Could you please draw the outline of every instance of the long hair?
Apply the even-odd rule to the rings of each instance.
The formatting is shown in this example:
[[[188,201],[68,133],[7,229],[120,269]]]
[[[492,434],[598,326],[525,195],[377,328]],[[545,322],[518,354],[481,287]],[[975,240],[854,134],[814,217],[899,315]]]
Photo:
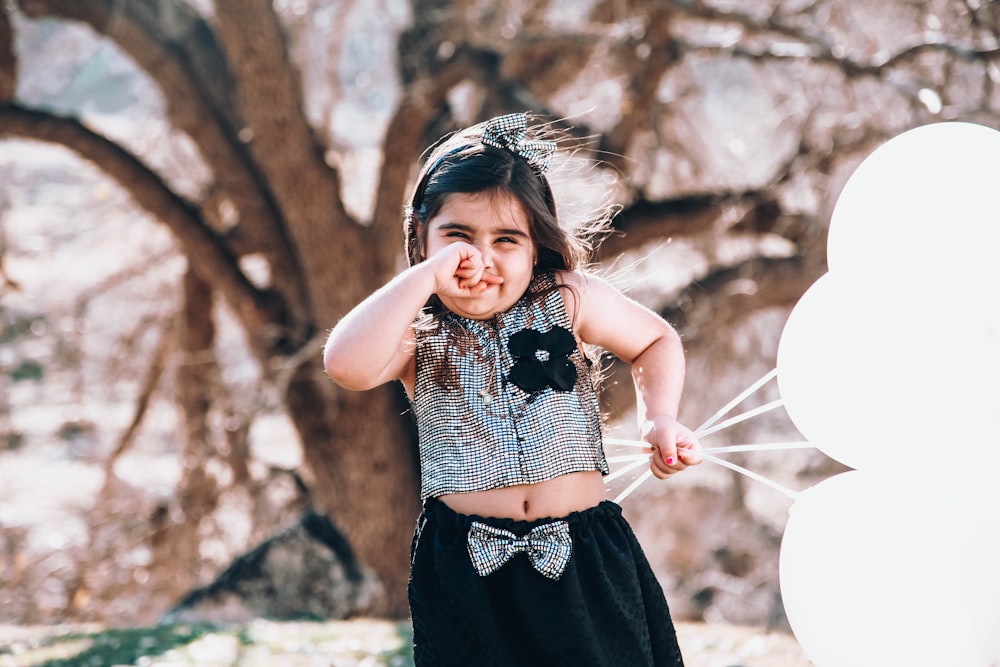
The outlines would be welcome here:
[[[438,213],[449,195],[457,193],[506,192],[520,201],[528,215],[529,231],[537,253],[536,273],[581,268],[589,259],[589,247],[586,242],[568,233],[560,226],[554,196],[545,174],[516,152],[484,143],[482,123],[448,137],[432,149],[422,168],[404,216],[404,232],[408,261],[411,266],[424,260],[428,221]]]

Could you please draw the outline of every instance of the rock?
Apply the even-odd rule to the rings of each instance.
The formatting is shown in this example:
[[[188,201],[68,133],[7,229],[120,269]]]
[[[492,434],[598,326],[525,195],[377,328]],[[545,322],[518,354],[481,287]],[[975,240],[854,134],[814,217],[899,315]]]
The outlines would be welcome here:
[[[274,536],[239,557],[211,583],[188,594],[161,618],[163,625],[183,622],[244,623],[259,618],[278,620],[309,620],[343,619],[366,607],[378,592],[378,584],[363,571],[347,541],[328,517],[311,510],[294,526]]]

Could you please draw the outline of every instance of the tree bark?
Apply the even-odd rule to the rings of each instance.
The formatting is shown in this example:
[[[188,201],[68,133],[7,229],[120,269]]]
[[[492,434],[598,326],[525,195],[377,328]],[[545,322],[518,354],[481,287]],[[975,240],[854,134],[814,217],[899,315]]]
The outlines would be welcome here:
[[[16,90],[17,56],[14,49],[13,33],[10,18],[5,11],[0,10],[0,104],[13,100]]]

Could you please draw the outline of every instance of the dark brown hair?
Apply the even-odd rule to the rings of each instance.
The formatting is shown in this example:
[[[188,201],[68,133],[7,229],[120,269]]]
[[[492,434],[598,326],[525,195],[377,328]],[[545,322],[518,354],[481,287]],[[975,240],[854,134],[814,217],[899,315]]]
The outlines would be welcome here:
[[[514,152],[482,143],[482,123],[454,134],[434,147],[424,164],[404,217],[404,231],[408,262],[413,265],[423,261],[428,221],[438,213],[448,197],[454,193],[506,192],[519,199],[528,215],[529,229],[537,254],[536,273],[581,268],[588,259],[588,246],[560,227],[553,194],[545,174]]]

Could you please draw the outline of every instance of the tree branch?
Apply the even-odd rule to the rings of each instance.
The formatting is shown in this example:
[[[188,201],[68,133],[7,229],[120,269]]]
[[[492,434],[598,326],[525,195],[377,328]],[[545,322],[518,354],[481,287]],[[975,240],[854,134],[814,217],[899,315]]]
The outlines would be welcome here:
[[[629,146],[636,134],[653,124],[649,110],[649,101],[657,99],[657,90],[665,73],[680,60],[680,54],[673,32],[674,3],[651,3],[641,44],[648,48],[642,49],[638,40],[625,40],[619,51],[624,61],[624,71],[629,72],[628,85],[624,86],[626,97],[623,101],[621,114],[616,125],[602,136],[600,148],[607,161],[619,169],[624,170]],[[612,16],[605,20],[615,21]]]
[[[109,489],[113,478],[115,464],[130,448],[147,413],[153,395],[158,387],[165,368],[168,356],[175,343],[175,337],[172,323],[167,321],[163,327],[140,387],[132,417],[126,429],[119,437],[116,447],[104,463],[104,490]]]
[[[388,125],[383,144],[384,159],[376,192],[374,212],[371,227],[371,252],[375,252],[383,283],[388,273],[394,272],[401,242],[400,223],[404,203],[409,194],[406,189],[412,174],[413,166],[424,147],[427,130],[440,115],[449,91],[464,80],[471,80],[483,83],[495,76],[497,63],[495,54],[475,48],[461,47],[448,59],[435,68],[433,76],[423,77],[409,84]]]
[[[693,283],[661,311],[662,315],[678,329],[688,346],[698,345],[705,337],[702,332],[719,331],[735,326],[753,314],[769,308],[793,306],[809,286],[826,271],[825,253],[814,251],[808,255],[785,258],[767,258],[755,257],[735,266],[723,268]]]
[[[211,276],[246,324],[248,331],[260,331],[263,325],[281,323],[283,307],[276,295],[259,290],[250,283],[240,270],[237,259],[223,242],[204,223],[195,208],[169,189],[157,175],[134,156],[112,142],[88,129],[75,119],[58,116],[14,105],[0,106],[0,135],[17,136],[65,146],[101,169],[120,184],[138,204],[169,227],[195,270],[204,276]]]
[[[320,287],[309,295],[317,317],[325,321],[338,317],[351,305],[349,296],[333,287],[356,278],[356,268],[353,262],[334,261],[316,248],[334,248],[345,257],[361,257],[370,253],[362,230],[343,205],[339,174],[325,159],[325,152],[308,122],[303,109],[300,75],[289,59],[285,37],[271,0],[216,0],[215,7],[217,34],[226,48],[237,82],[235,95],[248,130],[248,145],[268,182],[287,223],[288,233],[298,251],[304,274]]]
[[[247,252],[258,252],[268,259],[276,288],[282,293],[299,322],[310,320],[303,276],[289,237],[282,234],[286,226],[272,222],[282,219],[278,207],[272,198],[271,186],[257,168],[241,136],[243,125],[233,104],[233,79],[225,57],[208,24],[185,3],[172,0],[156,0],[152,2],[122,2],[118,0],[18,0],[20,8],[30,17],[52,16],[85,22],[98,32],[105,35],[131,56],[158,84],[166,102],[171,121],[194,140],[215,178],[216,193],[203,214],[218,229],[226,229],[231,223],[217,220],[220,216],[216,206],[228,200],[238,212],[238,226],[229,230],[230,237],[244,245]]]
[[[612,232],[599,246],[596,259],[600,261],[617,255],[651,241],[676,236],[690,237],[709,233],[722,215],[733,203],[714,195],[695,196],[655,202],[641,200],[621,210],[612,221]]]
[[[764,40],[752,46],[747,45],[746,40],[736,45],[709,45],[692,42],[682,42],[684,52],[705,52],[720,53],[756,61],[775,60],[801,60],[804,56],[814,63],[828,63],[843,71],[849,78],[866,77],[884,78],[887,71],[913,62],[925,53],[944,53],[964,62],[1000,60],[1000,47],[978,49],[951,43],[945,36],[921,35],[917,40],[893,53],[882,54],[878,59],[865,62],[838,55],[829,40],[822,35],[818,36],[788,21],[781,11],[776,10],[768,17],[760,19],[745,13],[719,10],[700,2],[692,4],[682,3],[677,7],[691,16],[715,23],[730,23],[757,37],[780,36],[798,43],[790,47],[787,43],[774,44],[776,40]],[[968,11],[970,29],[982,28],[976,11]],[[822,25],[814,21],[808,21],[807,25]],[[798,13],[807,13],[814,5]]]

